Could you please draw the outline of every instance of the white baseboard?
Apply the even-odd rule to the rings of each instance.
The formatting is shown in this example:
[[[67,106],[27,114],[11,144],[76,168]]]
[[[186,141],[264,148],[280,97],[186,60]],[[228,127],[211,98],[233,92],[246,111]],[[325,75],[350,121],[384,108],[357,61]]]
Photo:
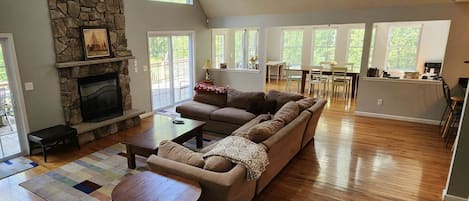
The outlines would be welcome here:
[[[148,113],[144,113],[138,116],[142,119],[155,115],[154,114],[154,112],[146,112]]]
[[[436,120],[425,119],[409,117],[393,115],[376,113],[364,112],[358,111],[353,112],[357,115],[362,116],[372,117],[377,118],[389,119],[396,120],[412,122],[426,124],[435,125],[439,125],[440,123],[440,121]]]

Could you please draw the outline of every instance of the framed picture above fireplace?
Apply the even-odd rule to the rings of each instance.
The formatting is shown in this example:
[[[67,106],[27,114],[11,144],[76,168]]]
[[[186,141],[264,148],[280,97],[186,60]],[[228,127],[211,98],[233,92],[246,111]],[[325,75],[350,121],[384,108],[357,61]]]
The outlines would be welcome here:
[[[81,32],[84,55],[85,60],[101,58],[112,57],[112,53],[111,46],[108,29],[104,27],[81,27]]]

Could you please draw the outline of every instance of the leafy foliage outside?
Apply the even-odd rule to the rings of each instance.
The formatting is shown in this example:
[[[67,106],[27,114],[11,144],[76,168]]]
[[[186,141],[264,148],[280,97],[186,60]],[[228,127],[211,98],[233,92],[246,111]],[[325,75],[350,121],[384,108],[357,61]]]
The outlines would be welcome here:
[[[303,38],[303,31],[301,30],[287,30],[283,32],[283,46],[282,51],[283,49],[282,55],[283,61],[287,63],[287,65],[300,65],[302,64],[302,60]]]
[[[317,29],[314,31],[313,46],[313,56],[312,63],[315,65],[319,65],[321,61],[322,62],[333,61],[335,60],[336,38],[337,34],[337,30],[335,29]]]
[[[245,33],[243,30],[240,30],[235,32],[235,67],[237,68],[241,68],[243,67],[244,55],[243,41]]]
[[[224,35],[216,35],[215,38],[215,66],[218,67],[220,66],[220,63],[224,63],[225,61],[225,50],[224,52],[225,44],[225,39]]]
[[[362,53],[363,49],[364,37],[365,30],[363,29],[351,29],[349,34],[349,38],[348,57],[348,63],[353,63],[355,67],[360,67],[361,65]]]
[[[4,82],[8,81],[7,78],[5,62],[4,62],[2,46],[0,44],[0,82]]]
[[[391,27],[390,32],[390,39],[388,45],[387,61],[386,63],[388,70],[412,71],[416,71],[417,57],[417,53],[420,39],[420,35],[421,27]]]

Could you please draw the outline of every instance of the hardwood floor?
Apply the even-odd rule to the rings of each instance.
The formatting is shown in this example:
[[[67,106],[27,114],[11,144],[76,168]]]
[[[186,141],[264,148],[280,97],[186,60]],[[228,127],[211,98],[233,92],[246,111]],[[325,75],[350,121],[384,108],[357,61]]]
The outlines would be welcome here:
[[[446,148],[439,134],[439,128],[435,126],[390,120],[354,116],[354,100],[330,99],[320,120],[314,142],[311,143],[296,156],[255,200],[259,201],[276,200],[374,200],[441,200],[441,194],[445,184],[451,158],[450,150]],[[44,164],[41,156],[37,155],[30,157],[33,161],[38,162],[40,166],[19,174],[0,180],[0,200],[42,200],[17,185],[24,181],[96,151],[119,142],[127,136],[134,135],[147,129],[152,126],[152,118],[142,119],[142,125],[98,140],[82,146],[81,150],[65,147],[50,153],[49,162]],[[283,89],[281,84],[269,84],[265,89]]]

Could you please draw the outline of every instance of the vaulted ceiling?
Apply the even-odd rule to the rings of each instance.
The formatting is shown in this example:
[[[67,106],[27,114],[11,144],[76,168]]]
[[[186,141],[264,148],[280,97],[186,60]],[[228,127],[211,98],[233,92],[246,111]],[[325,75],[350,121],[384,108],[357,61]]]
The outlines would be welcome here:
[[[305,12],[341,10],[350,9],[378,8],[389,7],[416,6],[421,5],[453,3],[453,0],[199,0],[208,18],[211,18],[223,16],[243,16],[252,15],[275,14],[298,13]]]

